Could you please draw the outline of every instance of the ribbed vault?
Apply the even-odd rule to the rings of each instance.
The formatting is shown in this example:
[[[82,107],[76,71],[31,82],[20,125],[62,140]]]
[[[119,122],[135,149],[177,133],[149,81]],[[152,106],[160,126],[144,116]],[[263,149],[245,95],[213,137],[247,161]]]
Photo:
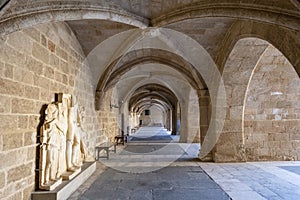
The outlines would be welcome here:
[[[177,104],[177,98],[173,92],[169,89],[164,86],[157,84],[147,84],[137,89],[132,95],[129,101],[129,109],[133,112],[141,112],[148,107],[154,105],[160,105],[164,110],[162,111],[165,111],[169,109],[174,109]]]
[[[140,65],[152,63],[161,64],[168,66],[174,69],[180,73],[189,83],[193,88],[198,89],[202,89],[207,87],[201,76],[197,70],[188,62],[178,55],[164,50],[156,49],[140,49],[128,53],[125,55],[115,60],[104,72],[102,76],[99,80],[97,88],[98,91],[104,91],[114,86],[119,82],[121,77],[127,72],[134,68],[135,66]]]

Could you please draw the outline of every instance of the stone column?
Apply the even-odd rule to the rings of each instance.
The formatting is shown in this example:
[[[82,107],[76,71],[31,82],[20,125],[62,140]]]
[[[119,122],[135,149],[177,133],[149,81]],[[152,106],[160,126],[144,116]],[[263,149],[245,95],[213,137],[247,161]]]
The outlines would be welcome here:
[[[210,97],[208,89],[197,90],[199,98],[200,116],[200,143],[202,146],[205,137],[207,133],[209,126],[211,114],[211,106]],[[201,160],[206,161],[211,161],[213,160],[212,156],[212,152],[211,152],[203,159]]]
[[[200,127],[201,135],[200,139],[201,145],[203,142],[205,137],[209,126],[210,118],[210,110],[211,112],[210,105],[210,100],[209,91],[207,90],[199,90],[198,94],[199,93],[200,93],[199,98],[200,116]]]
[[[177,133],[177,107],[175,107],[172,111],[172,135],[176,135]]]
[[[171,130],[170,123],[171,125],[170,121],[171,123],[170,119],[171,120],[170,114],[171,115],[170,109],[168,109],[166,113],[166,128],[169,132]]]

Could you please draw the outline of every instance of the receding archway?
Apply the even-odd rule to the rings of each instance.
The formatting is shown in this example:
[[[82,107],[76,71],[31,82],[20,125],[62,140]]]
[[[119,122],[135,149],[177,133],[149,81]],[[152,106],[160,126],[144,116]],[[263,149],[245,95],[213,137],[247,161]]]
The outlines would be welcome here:
[[[280,141],[276,146],[274,143],[274,149],[262,146],[256,148],[258,143],[265,141],[271,143],[279,139],[269,140],[266,135],[270,132],[267,127],[271,127],[284,122],[278,122],[284,118],[279,119],[274,112],[282,112],[276,107],[279,106],[269,99],[278,97],[277,91],[271,92],[272,88],[275,89],[284,85],[290,85],[285,81],[281,84],[281,77],[286,80],[289,79],[293,82],[297,80],[295,70],[294,73],[291,66],[283,54],[279,52],[276,48],[266,41],[258,38],[243,38],[236,43],[226,62],[223,72],[223,77],[227,95],[227,112],[225,124],[223,131],[214,151],[214,155],[215,161],[234,161],[259,160],[267,157],[262,156],[267,154],[271,157],[280,154],[281,151],[274,153],[276,148],[280,147]],[[287,98],[279,103],[282,109],[290,107],[286,103]],[[286,145],[290,152],[285,154],[287,158],[292,155],[291,140],[291,144]],[[278,72],[284,69],[284,67],[289,67],[289,70],[284,70],[285,74],[281,76]],[[271,77],[263,77],[266,72],[275,75]],[[260,130],[259,134],[254,137],[254,132]],[[281,138],[290,133],[280,134]],[[284,160],[284,156],[281,156],[276,159]],[[289,142],[285,138],[281,141]],[[267,88],[266,91],[260,88]],[[266,107],[262,108],[263,103]],[[281,127],[287,127],[286,124]],[[294,148],[294,157],[296,152]]]
[[[298,147],[300,125],[299,112],[300,106],[299,102],[300,88],[300,79],[293,67],[284,55],[272,45],[269,45],[258,62],[253,72],[247,91],[244,108],[244,127],[245,145],[246,159],[251,161],[272,160],[298,160],[300,153]]]

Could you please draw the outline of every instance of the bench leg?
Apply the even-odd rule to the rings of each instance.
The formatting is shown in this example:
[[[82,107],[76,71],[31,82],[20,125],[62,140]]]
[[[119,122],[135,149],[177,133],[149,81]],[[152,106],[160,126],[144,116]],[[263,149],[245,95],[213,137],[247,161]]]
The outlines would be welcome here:
[[[116,144],[114,144],[114,153],[116,153]]]
[[[97,162],[99,159],[99,148],[96,148],[96,152],[95,159]]]
[[[109,148],[106,149],[107,157],[107,161],[109,158]]]

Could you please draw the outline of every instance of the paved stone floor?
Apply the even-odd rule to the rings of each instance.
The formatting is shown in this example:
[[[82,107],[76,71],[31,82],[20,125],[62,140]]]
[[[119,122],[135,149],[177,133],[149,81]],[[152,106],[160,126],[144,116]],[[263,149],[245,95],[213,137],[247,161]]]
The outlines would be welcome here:
[[[300,162],[262,162],[240,163],[209,163],[199,162],[197,155],[200,147],[196,144],[183,144],[177,143],[179,137],[173,137],[172,141],[168,138],[167,142],[163,144],[163,136],[169,134],[156,127],[152,130],[158,134],[156,135],[152,132],[149,136],[153,140],[149,141],[144,138],[151,132],[149,128],[142,129],[136,133],[136,137],[142,136],[143,140],[136,140],[130,141],[126,146],[118,145],[116,154],[112,153],[109,160],[101,159],[97,164],[97,169],[93,176],[74,193],[69,199],[71,200],[80,199],[84,200],[101,199],[149,199],[158,200],[173,199],[171,200],[183,199],[194,200],[192,199],[220,200],[224,199],[245,200],[257,200],[264,199],[277,200],[281,199],[292,200],[300,199]]]
[[[199,166],[233,199],[254,200],[252,199],[259,200],[267,199],[274,200],[280,200],[284,199],[289,200],[296,200],[300,199],[300,161],[295,162],[260,162],[238,163],[225,163],[221,164],[209,163],[199,163]]]

